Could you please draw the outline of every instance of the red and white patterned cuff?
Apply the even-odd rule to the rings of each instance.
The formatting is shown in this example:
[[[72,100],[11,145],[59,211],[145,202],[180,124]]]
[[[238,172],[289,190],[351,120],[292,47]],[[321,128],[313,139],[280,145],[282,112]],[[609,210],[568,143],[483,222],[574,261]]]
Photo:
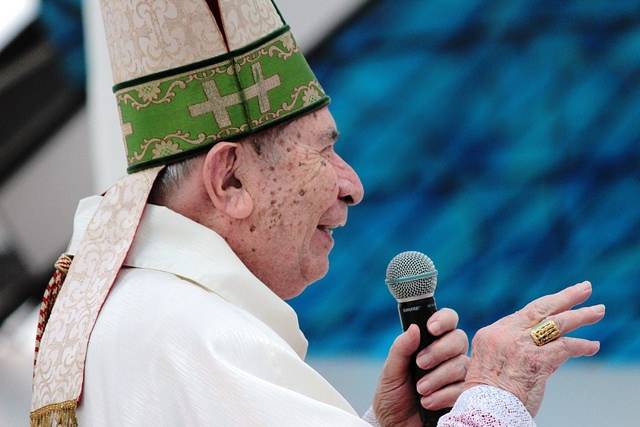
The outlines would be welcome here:
[[[522,402],[512,394],[504,390],[491,386],[484,385],[471,388],[460,395],[450,413],[442,417],[438,423],[438,427],[536,427],[535,422]],[[374,427],[381,427],[371,406],[361,418]]]
[[[526,408],[520,400],[510,392],[491,386],[483,385],[471,388],[460,395],[451,412],[440,419],[438,425],[440,427],[461,427],[465,426],[500,427],[535,427],[535,422]]]

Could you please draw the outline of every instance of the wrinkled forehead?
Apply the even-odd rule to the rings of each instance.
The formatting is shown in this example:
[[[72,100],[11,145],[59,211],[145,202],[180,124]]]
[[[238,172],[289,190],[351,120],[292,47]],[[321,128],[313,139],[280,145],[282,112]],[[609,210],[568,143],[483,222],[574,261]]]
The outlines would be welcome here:
[[[338,131],[336,123],[327,106],[321,109],[307,114],[298,118],[287,126],[287,131],[292,132],[302,140],[309,142],[315,142],[322,143],[328,140],[335,141],[338,137]]]

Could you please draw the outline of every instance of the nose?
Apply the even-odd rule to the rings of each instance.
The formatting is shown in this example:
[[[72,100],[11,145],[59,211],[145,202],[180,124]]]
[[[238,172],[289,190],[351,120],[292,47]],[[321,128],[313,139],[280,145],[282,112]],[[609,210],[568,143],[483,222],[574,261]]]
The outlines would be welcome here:
[[[341,157],[337,156],[339,161],[338,168],[338,179],[339,191],[338,198],[346,203],[347,205],[352,206],[359,204],[362,200],[364,196],[364,189],[361,180],[353,168],[344,160]]]

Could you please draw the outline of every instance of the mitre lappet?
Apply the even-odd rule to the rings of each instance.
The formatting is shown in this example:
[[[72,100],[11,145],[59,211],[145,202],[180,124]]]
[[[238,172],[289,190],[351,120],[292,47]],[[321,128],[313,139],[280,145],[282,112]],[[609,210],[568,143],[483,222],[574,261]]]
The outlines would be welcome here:
[[[90,335],[111,288],[132,244],[155,179],[166,165],[199,153],[220,141],[234,141],[326,106],[329,100],[307,63],[276,5],[269,0],[102,0],[101,4],[114,80],[114,87],[128,166],[128,174],[107,191],[89,225],[70,266],[69,258],[53,277],[43,301],[38,327],[31,410],[31,426],[77,426],[76,409],[82,402],[85,361]]]

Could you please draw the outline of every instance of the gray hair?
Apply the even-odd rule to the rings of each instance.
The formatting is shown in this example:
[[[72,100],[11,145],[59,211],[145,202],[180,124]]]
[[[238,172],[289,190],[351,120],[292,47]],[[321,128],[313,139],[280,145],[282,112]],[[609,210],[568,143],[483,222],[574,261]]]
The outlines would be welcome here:
[[[162,171],[157,179],[149,200],[152,203],[165,206],[168,199],[194,171],[199,159],[206,155],[206,151],[202,153],[169,165]],[[273,149],[277,145],[274,140],[286,125],[280,125],[258,133],[242,140],[242,143],[250,143],[257,155],[270,164],[276,163],[279,158],[279,150]]]
[[[154,204],[165,205],[167,200],[188,176],[189,177],[194,170],[197,162],[205,153],[197,155],[166,166],[160,173],[154,185],[149,201]]]

